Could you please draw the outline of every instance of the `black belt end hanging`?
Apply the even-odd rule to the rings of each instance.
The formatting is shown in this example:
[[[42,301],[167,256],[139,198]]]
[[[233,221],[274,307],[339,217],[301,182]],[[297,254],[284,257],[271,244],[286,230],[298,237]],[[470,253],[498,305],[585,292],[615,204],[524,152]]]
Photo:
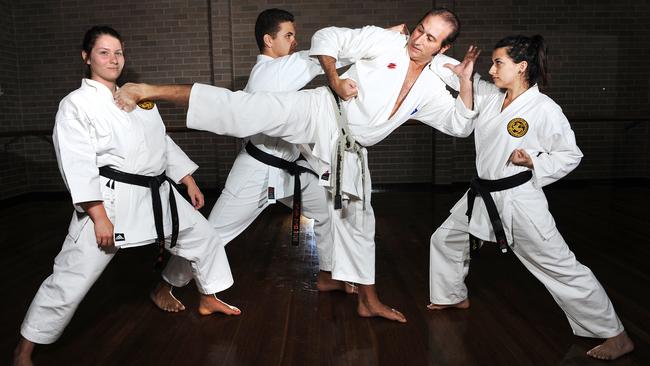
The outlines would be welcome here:
[[[507,249],[508,247],[507,242],[506,240],[502,238],[503,239],[499,239],[497,242],[500,247],[501,252],[503,253],[507,253]]]
[[[173,248],[176,244],[179,233],[179,221],[177,205],[174,194],[175,186],[173,181],[167,176],[165,172],[157,176],[147,176],[123,172],[106,166],[98,168],[100,175],[113,180],[113,187],[115,181],[148,188],[151,193],[153,214],[158,246],[157,251],[158,253],[154,265],[154,269],[162,269],[165,259],[165,238],[163,220],[162,204],[159,191],[160,187],[164,182],[168,182],[169,186],[169,205],[171,213],[172,228],[170,248]]]
[[[467,206],[468,226],[471,220],[474,202],[477,195],[483,199],[496,239],[502,253],[507,253],[508,243],[501,219],[495,203],[490,193],[501,191],[513,188],[528,182],[532,177],[532,171],[525,171],[509,177],[495,180],[487,180],[479,178],[474,178],[470,183],[470,188],[467,194]],[[477,256],[480,248],[480,240],[469,233],[470,241],[470,258]]]
[[[255,159],[267,165],[284,170],[292,176],[294,177],[293,205],[291,229],[291,242],[292,246],[299,246],[300,226],[300,221],[302,206],[300,175],[304,173],[311,174],[318,178],[318,175],[310,169],[299,165],[295,162],[289,161],[283,159],[267,153],[258,148],[252,143],[249,140],[245,147],[248,154]]]
[[[336,210],[341,209],[342,209],[342,195],[337,193],[334,198],[334,207]]]
[[[470,234],[470,259],[476,258],[479,257],[480,250],[481,246],[481,240],[474,236]]]
[[[296,208],[294,205],[294,210],[292,214],[292,225],[291,242],[292,246],[298,246],[299,244],[300,230],[300,209],[296,210]]]
[[[154,265],[154,270],[157,271],[161,271],[165,262],[165,257],[164,255],[165,251],[164,246],[164,242],[156,241],[157,245],[156,248],[157,252],[157,256]]]
[[[300,174],[294,174],[294,191],[293,199],[292,216],[291,241],[291,246],[299,246],[300,228],[300,221],[302,204],[301,199],[301,190]]]

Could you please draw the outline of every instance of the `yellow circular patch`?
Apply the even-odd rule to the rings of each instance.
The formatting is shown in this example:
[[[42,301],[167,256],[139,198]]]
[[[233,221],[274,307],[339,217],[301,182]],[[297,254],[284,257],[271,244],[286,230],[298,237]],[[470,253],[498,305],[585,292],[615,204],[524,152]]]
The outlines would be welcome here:
[[[527,132],[529,128],[527,121],[521,118],[515,118],[508,122],[507,129],[508,132],[511,136],[519,138],[524,136]]]
[[[141,108],[145,110],[152,110],[155,105],[156,104],[152,101],[148,100],[144,100],[137,103],[137,105]]]

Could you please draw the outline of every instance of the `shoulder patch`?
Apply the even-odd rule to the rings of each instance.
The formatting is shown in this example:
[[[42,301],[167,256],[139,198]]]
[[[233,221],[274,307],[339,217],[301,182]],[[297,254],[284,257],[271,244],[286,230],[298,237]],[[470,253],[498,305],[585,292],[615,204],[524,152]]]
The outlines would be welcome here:
[[[156,104],[152,101],[148,100],[144,100],[137,103],[138,107],[145,110],[152,110],[155,105]]]

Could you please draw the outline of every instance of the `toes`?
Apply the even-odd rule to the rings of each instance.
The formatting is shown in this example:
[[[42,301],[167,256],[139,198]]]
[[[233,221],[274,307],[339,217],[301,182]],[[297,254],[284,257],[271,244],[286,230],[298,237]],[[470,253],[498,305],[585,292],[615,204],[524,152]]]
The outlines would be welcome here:
[[[230,305],[224,303],[227,307],[229,309],[223,312],[229,315],[237,315],[241,314],[241,310],[238,307]]]
[[[393,320],[395,320],[401,323],[406,323],[406,319],[404,315],[400,312],[397,310],[393,308],[391,308],[391,312],[393,313]]]
[[[601,345],[599,345],[588,351],[587,354],[590,357],[602,360],[609,360],[612,358],[611,355],[601,349]]]

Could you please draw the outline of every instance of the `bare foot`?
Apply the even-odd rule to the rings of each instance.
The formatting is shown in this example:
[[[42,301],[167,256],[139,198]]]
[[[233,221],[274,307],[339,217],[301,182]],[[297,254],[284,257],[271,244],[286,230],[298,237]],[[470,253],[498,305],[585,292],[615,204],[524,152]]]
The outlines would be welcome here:
[[[150,293],[150,298],[158,308],[164,311],[171,312],[177,312],[185,310],[185,306],[172,294],[172,286],[164,281],[160,281],[157,285],[154,290]]]
[[[358,291],[357,286],[352,283],[332,279],[331,272],[319,271],[317,278],[317,284],[316,284],[318,291],[322,292],[335,291],[344,291],[349,294],[356,294]]]
[[[623,332],[616,336],[609,338],[604,342],[588,351],[587,355],[594,358],[604,360],[614,360],[634,350],[634,344],[624,330]]]
[[[431,303],[427,305],[427,309],[432,310],[439,310],[452,308],[463,309],[468,309],[470,306],[469,298],[464,300],[456,304],[452,304],[444,305]]]
[[[241,310],[234,306],[228,304],[220,300],[214,295],[201,295],[200,303],[198,310],[201,315],[209,315],[218,312],[228,315],[241,315]]]
[[[14,351],[12,362],[12,366],[33,366],[33,361],[32,363],[31,357],[35,344],[21,336],[20,340]]]
[[[358,294],[358,287],[354,283],[345,281],[345,292],[348,294]]]
[[[381,317],[402,323],[406,323],[407,321],[404,315],[399,311],[384,304],[378,299],[374,285],[359,285],[359,293],[357,309],[358,315],[362,317]]]

